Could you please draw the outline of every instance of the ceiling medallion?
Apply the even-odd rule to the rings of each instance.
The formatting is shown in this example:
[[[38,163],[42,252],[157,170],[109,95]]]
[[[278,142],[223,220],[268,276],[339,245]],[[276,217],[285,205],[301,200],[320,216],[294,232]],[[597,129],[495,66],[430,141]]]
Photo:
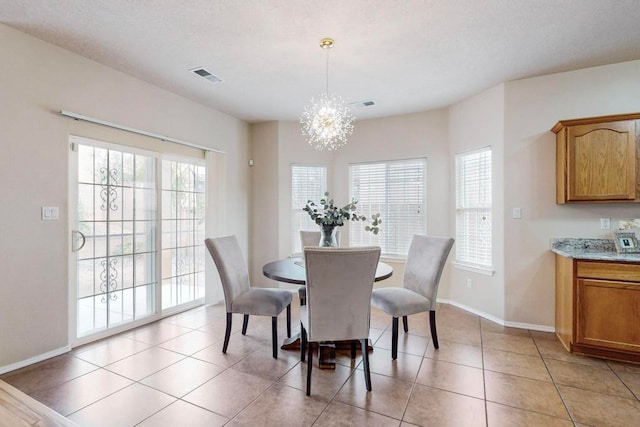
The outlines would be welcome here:
[[[329,51],[334,45],[334,40],[329,38],[323,38],[320,42],[320,48],[327,50],[326,73],[326,92],[317,98],[312,98],[310,102],[305,108],[301,116],[300,121],[302,125],[302,134],[308,136],[308,143],[318,150],[335,150],[347,143],[347,138],[353,131],[353,123],[354,118],[348,106],[339,96],[329,93]]]

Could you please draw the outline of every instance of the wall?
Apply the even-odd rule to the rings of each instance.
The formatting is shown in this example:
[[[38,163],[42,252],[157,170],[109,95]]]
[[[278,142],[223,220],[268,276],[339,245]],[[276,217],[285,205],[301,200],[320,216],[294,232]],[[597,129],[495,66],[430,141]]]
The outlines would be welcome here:
[[[504,230],[505,242],[505,319],[518,323],[543,325],[552,327],[554,323],[554,257],[550,250],[550,240],[555,237],[587,237],[610,238],[611,231],[599,230],[599,217],[610,217],[615,228],[619,219],[636,218],[640,216],[640,206],[632,204],[608,204],[556,205],[555,200],[555,135],[549,130],[559,120],[640,111],[640,60],[505,83],[505,99],[504,208],[507,213]],[[522,207],[522,220],[511,219],[509,215],[513,207]]]
[[[272,167],[277,164],[278,184],[274,184],[274,171],[259,172],[254,168],[253,174],[254,194],[253,202],[263,207],[254,206],[252,213],[272,218],[274,214],[273,205],[277,202],[279,220],[264,227],[264,220],[255,220],[253,241],[261,246],[253,249],[256,255],[252,260],[251,271],[255,282],[266,281],[262,276],[262,265],[266,262],[291,255],[291,187],[290,166],[294,163],[328,166],[328,189],[339,204],[346,204],[349,199],[348,167],[350,163],[356,162],[427,157],[427,225],[429,235],[451,235],[452,231],[449,212],[450,198],[449,177],[448,118],[446,110],[433,111],[373,120],[364,120],[355,122],[355,130],[347,145],[336,152],[320,152],[310,147],[301,134],[299,122],[277,122],[278,134],[276,142],[272,124],[252,125],[252,149],[256,159],[258,154],[268,156],[266,162]],[[394,268],[394,276],[377,285],[381,286],[399,285],[402,280],[404,262],[390,262]],[[446,298],[448,277],[446,271],[442,278],[440,296]],[[342,242],[347,243],[348,225],[344,227]],[[274,144],[277,145],[277,159],[273,154]],[[262,206],[268,199],[270,206]]]
[[[449,108],[450,158],[449,162],[452,197],[450,208],[453,218],[455,218],[455,154],[488,146],[492,149],[493,182],[492,193],[492,257],[494,274],[491,276],[454,267],[451,271],[451,276],[449,298],[451,302],[495,320],[504,319],[504,238],[503,229],[504,223],[503,192],[504,113],[504,85],[499,85],[465,100]],[[472,280],[471,288],[466,287],[467,278]],[[455,246],[451,258],[455,260]],[[452,226],[455,230],[455,219]]]
[[[349,201],[349,163],[427,157],[427,234],[437,236],[451,236],[453,231],[449,207],[451,202],[449,179],[449,136],[448,113],[446,109],[355,122],[354,132],[346,146],[341,149],[334,159],[334,195],[337,200]],[[394,269],[393,277],[377,284],[377,286],[401,285],[404,267],[403,261],[390,262]],[[438,298],[444,299],[448,298],[449,268],[447,266],[441,280]]]
[[[0,91],[2,98],[0,105],[0,121],[2,153],[0,159],[0,177],[3,187],[1,199],[3,207],[0,216],[0,368],[63,350],[68,344],[68,283],[69,229],[67,220],[68,208],[68,136],[76,128],[73,121],[58,114],[59,110],[66,110],[195,143],[204,146],[219,148],[227,153],[227,179],[226,232],[238,235],[243,249],[247,254],[248,232],[249,175],[246,166],[248,158],[248,127],[246,123],[200,105],[0,24]],[[60,221],[40,221],[40,206],[59,206]]]

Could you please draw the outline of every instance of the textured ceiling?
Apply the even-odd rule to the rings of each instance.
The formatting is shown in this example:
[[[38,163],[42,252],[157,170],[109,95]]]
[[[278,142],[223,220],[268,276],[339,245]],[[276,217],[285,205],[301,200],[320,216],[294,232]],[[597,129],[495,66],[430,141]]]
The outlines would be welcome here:
[[[317,1],[271,0],[152,0],[0,0],[0,22],[123,72],[249,122],[273,120],[296,120],[311,97],[325,91],[326,54],[317,46],[322,36],[336,39],[336,47],[330,51],[330,89],[349,102],[375,100],[376,106],[353,109],[357,119],[403,114],[447,106],[501,82],[640,58],[640,0],[329,0]],[[202,66],[225,81],[215,85],[187,71]]]

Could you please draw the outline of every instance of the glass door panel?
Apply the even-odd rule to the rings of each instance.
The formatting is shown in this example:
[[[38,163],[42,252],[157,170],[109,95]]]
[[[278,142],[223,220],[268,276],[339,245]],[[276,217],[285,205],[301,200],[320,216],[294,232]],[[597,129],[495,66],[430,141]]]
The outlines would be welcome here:
[[[156,211],[155,162],[154,157],[85,144],[77,144],[77,162],[78,166],[77,185],[78,202],[77,207],[77,229],[85,236],[85,244],[77,253],[77,337],[84,336],[150,315],[155,312],[156,271]]]

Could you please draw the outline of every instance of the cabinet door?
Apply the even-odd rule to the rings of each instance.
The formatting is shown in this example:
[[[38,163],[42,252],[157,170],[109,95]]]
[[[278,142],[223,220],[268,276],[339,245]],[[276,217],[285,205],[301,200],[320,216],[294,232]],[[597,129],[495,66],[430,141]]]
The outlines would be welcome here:
[[[632,200],[636,199],[636,158],[635,121],[622,121],[569,127],[567,134],[567,200],[572,201],[579,201]]]
[[[640,348],[640,284],[629,282],[622,282],[591,279],[578,279],[577,283],[576,324],[576,343],[600,347],[639,352]]]

